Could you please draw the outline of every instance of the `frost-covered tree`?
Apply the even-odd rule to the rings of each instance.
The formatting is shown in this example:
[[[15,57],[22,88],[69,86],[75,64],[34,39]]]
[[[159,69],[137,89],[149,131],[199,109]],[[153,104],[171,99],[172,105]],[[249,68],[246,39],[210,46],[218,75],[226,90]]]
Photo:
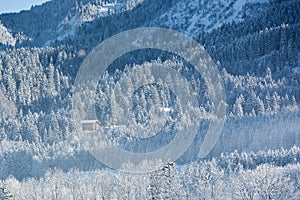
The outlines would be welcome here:
[[[244,115],[243,105],[245,101],[245,99],[242,93],[238,98],[233,106],[233,112],[236,116],[241,117]]]

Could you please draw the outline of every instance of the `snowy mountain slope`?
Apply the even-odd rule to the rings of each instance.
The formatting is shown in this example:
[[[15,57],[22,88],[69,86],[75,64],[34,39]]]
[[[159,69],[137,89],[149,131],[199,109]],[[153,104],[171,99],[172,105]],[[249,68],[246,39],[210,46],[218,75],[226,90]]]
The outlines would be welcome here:
[[[101,3],[101,5],[93,4],[89,3],[85,5],[82,4],[80,8],[79,8],[77,4],[76,7],[71,9],[72,10],[76,9],[75,10],[75,12],[69,11],[65,18],[59,23],[56,30],[55,29],[55,34],[51,40],[45,42],[44,46],[48,46],[53,42],[56,40],[61,41],[67,38],[74,37],[78,28],[83,24],[87,22],[90,22],[98,18],[106,16],[116,12],[119,12],[124,6],[124,4],[114,3],[109,3],[105,4]]]
[[[57,35],[56,39],[60,41],[66,38],[75,36],[76,30],[83,24],[87,22],[91,22],[98,18],[104,17],[110,15],[120,12],[130,8],[130,9],[138,3],[134,4],[133,5],[131,1],[126,2],[118,1],[120,2],[115,1],[113,2],[105,3],[101,1],[97,1],[93,2],[92,1],[85,4],[81,4],[79,7],[76,3],[76,7],[71,9],[73,10],[75,9],[75,13],[71,12],[68,12],[68,13],[64,19],[64,20],[60,22],[58,26],[56,31]],[[46,47],[50,42],[49,41],[45,43]]]
[[[153,24],[156,23],[162,26],[174,29],[182,32],[190,36],[194,37],[198,35],[200,31],[205,31],[209,32],[217,28],[226,23],[229,23],[233,21],[240,22],[245,18],[256,14],[263,10],[267,4],[268,0],[227,0],[209,1],[203,0],[199,1],[191,0],[185,1],[180,1],[167,12],[154,21]]]
[[[136,7],[144,2],[144,0],[128,0],[108,1],[108,2],[96,0],[86,0],[79,2],[75,0],[62,1],[60,0],[54,0],[39,6],[34,7],[29,11],[23,11],[19,13],[0,15],[0,19],[4,22],[5,26],[10,28],[13,33],[22,32],[29,38],[34,38],[34,43],[43,46],[48,46],[56,40],[60,41],[74,36],[77,31],[83,24],[94,21],[102,17],[132,10]],[[169,7],[162,13],[156,11],[151,7],[155,7],[158,2],[152,1],[147,1],[145,5],[149,8],[147,16],[134,16],[140,18],[145,26],[160,26],[170,28],[184,33],[195,38],[201,31],[211,31],[219,27],[223,24],[234,21],[238,22],[247,17],[250,17],[262,11],[267,5],[267,0],[260,1],[256,0],[234,0],[202,1],[188,0],[186,1],[172,0]],[[27,22],[21,22],[26,18]]]
[[[96,19],[122,12],[131,10],[145,0],[109,0],[105,1],[99,0],[52,0],[38,6],[33,7],[27,11],[22,11],[19,13],[0,14],[0,19],[6,28],[10,29],[12,34],[22,32],[26,38],[33,38],[29,44],[29,45],[34,46],[47,46],[54,42],[74,37],[76,31],[85,23],[94,21]]]

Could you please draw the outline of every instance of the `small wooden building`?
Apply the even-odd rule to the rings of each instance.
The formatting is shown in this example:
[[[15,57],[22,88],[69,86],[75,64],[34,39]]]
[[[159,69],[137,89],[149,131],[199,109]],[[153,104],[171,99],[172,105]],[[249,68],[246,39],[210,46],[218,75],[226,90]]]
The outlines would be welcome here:
[[[95,131],[100,130],[100,124],[98,120],[83,120],[81,121],[82,127],[82,131]]]

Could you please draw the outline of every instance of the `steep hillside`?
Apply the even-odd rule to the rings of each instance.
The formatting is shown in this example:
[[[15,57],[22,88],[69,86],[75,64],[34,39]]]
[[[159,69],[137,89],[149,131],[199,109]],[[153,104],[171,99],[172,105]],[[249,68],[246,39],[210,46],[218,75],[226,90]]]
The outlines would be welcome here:
[[[21,11],[20,13],[0,14],[0,21],[14,33],[22,32],[27,37],[31,39],[29,43],[24,44],[21,46],[47,46],[56,40],[60,41],[66,38],[73,37],[78,28],[83,24],[105,16],[111,15],[128,10],[132,9],[142,1],[140,0],[121,0],[117,1],[85,0],[80,1],[76,0],[56,0],[52,1],[49,1],[41,5],[33,7],[28,11]]]
[[[91,50],[102,41],[118,33],[135,28],[153,26],[169,28],[188,35],[204,46],[218,66],[225,85],[226,95],[226,121],[220,140],[210,156],[217,156],[224,151],[255,151],[272,148],[289,148],[300,143],[299,130],[300,80],[299,68],[300,36],[300,0],[273,0],[269,1],[247,0],[218,0],[214,1],[204,0],[119,0],[115,1],[97,0],[53,0],[25,11],[0,15],[0,104],[0,180],[12,175],[20,179],[43,176],[48,168],[59,167],[66,171],[75,168],[82,170],[91,170],[104,167],[86,151],[81,144],[77,134],[81,131],[81,123],[73,119],[73,96],[74,80],[81,64]],[[128,150],[138,151],[153,150],[168,143],[179,129],[191,124],[196,117],[202,118],[194,143],[179,161],[183,163],[188,160],[198,161],[197,152],[212,117],[209,112],[213,106],[210,101],[209,93],[201,75],[192,65],[175,55],[157,50],[147,49],[128,53],[113,62],[100,81],[95,96],[82,104],[76,112],[83,116],[91,105],[95,107],[102,132],[105,136]],[[133,82],[139,80],[153,81],[152,76],[146,76],[149,71],[139,71],[152,65],[170,67],[185,78],[197,95],[198,107],[183,113],[182,104],[168,87],[163,87],[163,83],[149,84],[133,89]],[[157,131],[160,124],[163,128],[156,137],[146,140],[129,136],[133,125],[143,126],[141,130],[151,136],[153,130]],[[190,88],[184,88],[179,79],[169,76],[165,78],[184,92],[184,97],[189,95]],[[132,112],[129,118],[117,120],[125,121],[127,127],[118,126],[116,118],[126,109]],[[91,90],[86,90],[82,96],[87,98]],[[124,86],[119,83],[120,76],[125,82]],[[118,129],[110,132],[106,129],[110,127]],[[156,122],[151,128],[151,120]],[[128,105],[131,99],[133,105]]]

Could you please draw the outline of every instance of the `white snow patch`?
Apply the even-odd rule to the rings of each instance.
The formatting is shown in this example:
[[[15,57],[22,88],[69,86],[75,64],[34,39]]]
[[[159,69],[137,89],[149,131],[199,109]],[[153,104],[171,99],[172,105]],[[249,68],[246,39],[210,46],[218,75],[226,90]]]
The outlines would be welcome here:
[[[6,45],[15,46],[16,42],[16,40],[12,35],[8,29],[0,22],[0,43],[4,45]]]
[[[214,1],[206,1],[206,2],[202,0],[198,1],[192,0],[187,0],[185,1],[181,1],[175,5],[168,11],[157,19],[155,21],[153,24],[158,24],[162,26],[177,30],[186,34],[192,37],[196,37],[200,31],[204,31],[209,32],[221,26],[226,23],[229,23],[233,21],[242,21],[242,11],[245,4],[250,3],[268,3],[268,0],[235,0],[230,1],[226,0]]]

